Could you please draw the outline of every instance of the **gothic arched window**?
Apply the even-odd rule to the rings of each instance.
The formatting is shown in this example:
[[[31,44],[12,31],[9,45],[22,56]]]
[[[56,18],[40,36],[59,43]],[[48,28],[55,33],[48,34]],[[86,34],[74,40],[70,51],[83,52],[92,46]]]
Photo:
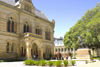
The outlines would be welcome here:
[[[26,31],[26,25],[24,23],[24,34]]]
[[[15,32],[16,34],[17,30],[17,24],[15,23],[13,18],[11,17],[9,17],[7,24],[7,31],[10,32]]]
[[[12,20],[12,32],[14,32],[14,22]]]
[[[27,32],[31,32],[30,27],[27,22],[24,24],[24,33]]]

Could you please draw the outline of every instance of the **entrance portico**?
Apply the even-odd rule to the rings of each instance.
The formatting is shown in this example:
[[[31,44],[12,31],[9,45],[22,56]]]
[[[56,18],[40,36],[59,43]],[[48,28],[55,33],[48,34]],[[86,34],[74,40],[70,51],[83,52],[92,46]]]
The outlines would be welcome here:
[[[43,48],[40,47],[42,46],[41,43],[37,40],[32,40],[32,39],[28,37],[28,38],[25,39],[26,45],[26,58],[29,59],[33,59],[33,58],[35,54],[36,58],[42,59],[43,57]],[[31,41],[32,41],[32,42],[31,43]]]

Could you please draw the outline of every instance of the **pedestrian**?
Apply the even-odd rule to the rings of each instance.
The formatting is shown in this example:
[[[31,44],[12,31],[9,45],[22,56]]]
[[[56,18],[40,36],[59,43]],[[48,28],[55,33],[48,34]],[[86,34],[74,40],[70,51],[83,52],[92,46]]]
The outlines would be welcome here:
[[[35,59],[35,54],[34,56],[34,61]]]
[[[66,56],[66,61],[67,59],[67,54]]]
[[[62,59],[63,61],[63,57],[62,55]]]

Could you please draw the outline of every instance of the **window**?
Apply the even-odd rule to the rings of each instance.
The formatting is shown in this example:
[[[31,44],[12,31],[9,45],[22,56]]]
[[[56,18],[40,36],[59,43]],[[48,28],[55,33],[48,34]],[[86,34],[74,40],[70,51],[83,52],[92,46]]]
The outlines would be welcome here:
[[[6,53],[9,53],[9,42],[7,42],[6,51]]]
[[[30,7],[28,7],[28,11],[30,12]]]
[[[25,3],[24,10],[25,10],[29,12],[31,12],[31,8],[30,5],[26,4]]]
[[[63,53],[63,48],[62,51]]]
[[[27,32],[29,32],[29,26],[27,24]]]
[[[56,51],[57,53],[57,48]]]
[[[24,34],[26,31],[26,25],[24,23]]]
[[[42,35],[42,29],[38,28],[40,27],[38,25],[36,28],[36,34],[41,35]]]
[[[36,30],[36,34],[39,34],[39,27],[37,25]]]
[[[59,51],[60,53],[60,48]]]
[[[11,51],[13,54],[14,50],[14,43],[12,43]]]
[[[12,32],[14,32],[14,22],[12,22]]]
[[[46,29],[45,34],[45,39],[47,40],[51,40],[51,34],[48,29]]]
[[[26,11],[26,4],[24,8]]]
[[[8,20],[8,32],[10,32],[10,20]]]
[[[9,17],[7,24],[7,31],[10,32],[16,33],[17,31],[17,24],[15,23],[13,18],[11,17]]]
[[[24,33],[29,32],[29,26],[27,22],[24,24]]]

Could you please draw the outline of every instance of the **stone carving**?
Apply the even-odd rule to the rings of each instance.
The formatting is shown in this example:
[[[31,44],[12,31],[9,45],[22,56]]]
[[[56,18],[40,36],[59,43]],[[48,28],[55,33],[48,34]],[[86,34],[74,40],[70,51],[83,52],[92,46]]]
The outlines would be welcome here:
[[[78,37],[79,39],[78,43],[79,41],[79,48],[86,48],[87,47],[85,41],[84,43],[81,36]]]

